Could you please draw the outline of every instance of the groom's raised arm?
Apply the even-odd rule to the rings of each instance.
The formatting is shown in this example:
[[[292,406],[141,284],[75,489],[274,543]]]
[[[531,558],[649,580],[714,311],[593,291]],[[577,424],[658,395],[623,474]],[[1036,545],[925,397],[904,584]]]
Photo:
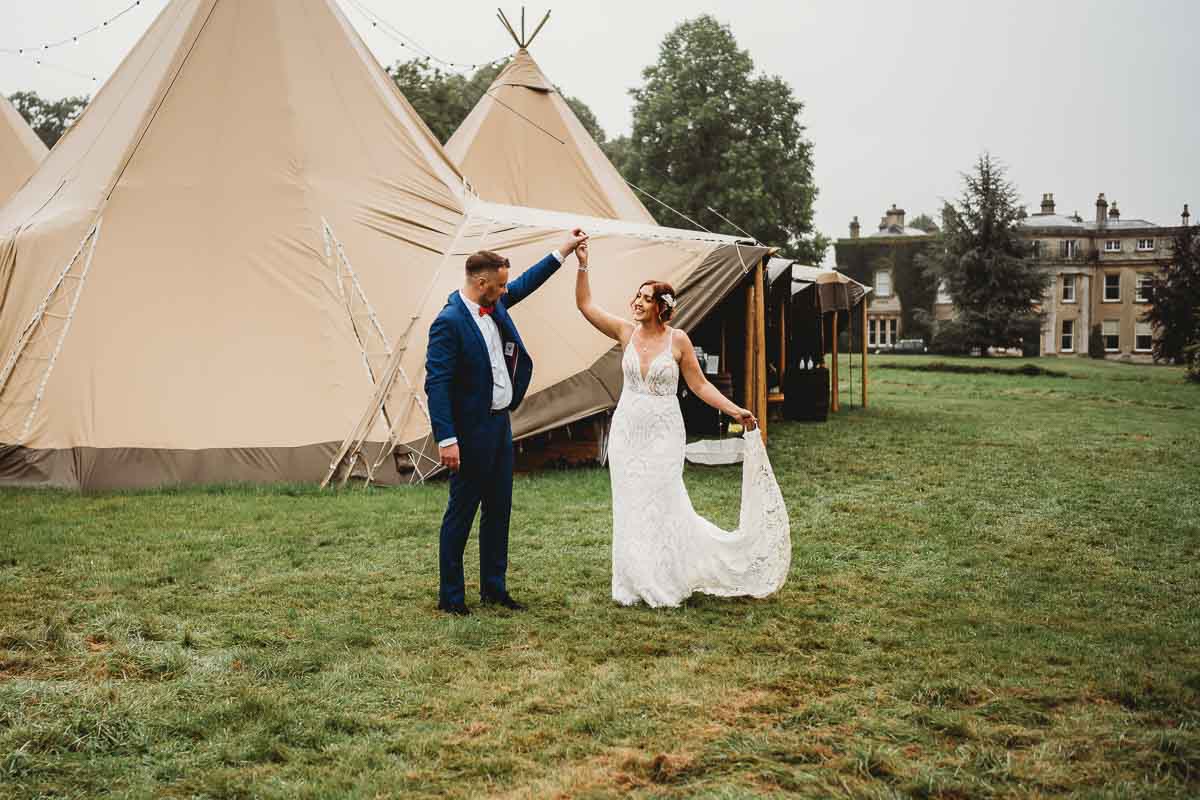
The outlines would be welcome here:
[[[504,307],[511,308],[534,292],[552,276],[562,264],[562,257],[558,251],[553,251],[527,270],[518,278],[509,282],[507,294],[503,298]]]
[[[511,308],[534,292],[553,275],[565,260],[581,242],[587,241],[588,237],[581,229],[577,228],[569,233],[565,242],[556,250],[550,253],[536,264],[528,269],[518,278],[508,283],[507,294],[501,299],[506,308]]]

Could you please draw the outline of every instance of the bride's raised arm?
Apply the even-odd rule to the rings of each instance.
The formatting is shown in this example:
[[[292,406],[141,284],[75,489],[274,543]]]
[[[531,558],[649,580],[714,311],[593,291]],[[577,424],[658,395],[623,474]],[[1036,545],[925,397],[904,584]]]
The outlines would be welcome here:
[[[577,307],[586,319],[598,330],[618,342],[624,342],[632,328],[632,324],[601,308],[593,302],[588,277],[588,243],[584,242],[578,246],[575,253],[579,263],[575,293]]]

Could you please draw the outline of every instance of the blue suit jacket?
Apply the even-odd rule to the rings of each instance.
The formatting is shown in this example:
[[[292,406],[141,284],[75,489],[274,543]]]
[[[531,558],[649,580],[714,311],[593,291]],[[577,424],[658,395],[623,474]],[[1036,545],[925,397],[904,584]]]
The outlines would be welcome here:
[[[457,292],[452,293],[430,328],[426,360],[425,387],[435,442],[457,436],[461,445],[469,446],[473,433],[487,421],[490,414],[493,394],[493,378],[486,344],[477,324]],[[557,271],[560,264],[552,252],[508,285],[508,293],[497,302],[493,317],[505,344],[514,343],[516,361],[507,360],[513,387],[513,398],[508,410],[515,410],[522,401],[531,380],[533,363],[507,310],[530,295]]]

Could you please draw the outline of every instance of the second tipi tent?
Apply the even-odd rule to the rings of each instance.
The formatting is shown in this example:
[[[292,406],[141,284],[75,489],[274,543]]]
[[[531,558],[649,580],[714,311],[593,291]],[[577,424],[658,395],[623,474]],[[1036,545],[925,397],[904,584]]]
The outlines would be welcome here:
[[[34,172],[47,153],[47,148],[6,97],[0,94],[0,205],[4,204],[25,182]]]
[[[528,43],[519,41],[517,51],[445,145],[447,153],[483,199],[495,202],[544,208],[652,225],[656,222],[525,48]]]

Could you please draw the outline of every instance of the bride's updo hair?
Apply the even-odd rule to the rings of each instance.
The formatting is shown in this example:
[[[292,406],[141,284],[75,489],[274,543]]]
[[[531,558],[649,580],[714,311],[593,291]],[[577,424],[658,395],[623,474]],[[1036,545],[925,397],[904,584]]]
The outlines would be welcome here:
[[[673,316],[675,309],[674,305],[675,291],[669,283],[655,280],[648,280],[639,286],[636,294],[640,294],[642,289],[648,286],[651,288],[658,312],[658,319],[664,323],[668,322]],[[665,294],[672,299],[668,301],[663,299]],[[637,296],[635,293],[635,301]]]

